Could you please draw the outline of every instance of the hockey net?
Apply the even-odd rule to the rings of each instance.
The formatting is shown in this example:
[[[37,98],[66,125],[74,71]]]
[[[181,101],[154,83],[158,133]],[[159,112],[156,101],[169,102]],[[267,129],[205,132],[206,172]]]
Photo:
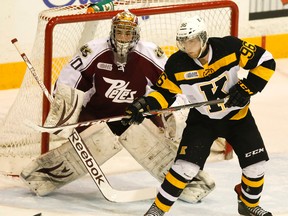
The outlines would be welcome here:
[[[86,42],[95,38],[107,37],[110,31],[111,19],[117,12],[118,10],[129,9],[139,17],[141,30],[141,40],[151,41],[159,45],[165,52],[168,56],[177,50],[175,44],[176,29],[183,18],[188,16],[199,15],[205,20],[208,26],[208,31],[210,36],[219,36],[232,35],[237,36],[238,24],[238,10],[236,4],[232,1],[166,0],[119,0],[114,2],[114,11],[108,11],[91,14],[86,13],[88,5],[69,6],[56,8],[43,11],[39,14],[37,30],[31,56],[29,57],[40,78],[44,81],[47,88],[51,90],[62,68],[75,53],[77,48]],[[27,163],[25,160],[29,161],[50,149],[55,147],[64,141],[54,135],[42,134],[33,130],[26,126],[24,122],[28,120],[37,124],[42,124],[48,113],[49,105],[37,83],[28,70],[27,70],[15,101],[12,106],[0,127],[0,160],[2,169],[0,171],[18,173]],[[21,164],[14,164],[15,158],[23,158]]]

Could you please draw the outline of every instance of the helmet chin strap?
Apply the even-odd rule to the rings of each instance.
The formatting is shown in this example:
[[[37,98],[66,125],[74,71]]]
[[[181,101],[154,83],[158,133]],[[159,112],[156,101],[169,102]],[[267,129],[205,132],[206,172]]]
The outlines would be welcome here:
[[[209,45],[207,41],[204,51],[203,50],[204,47],[202,48],[200,53],[198,57],[196,58],[199,59],[200,59],[204,57],[208,54],[209,49]]]
[[[122,42],[117,42],[117,51],[118,61],[121,63],[123,63],[127,61],[127,56],[129,51],[128,48],[128,44],[120,43]]]
[[[111,39],[107,40],[108,43],[111,47],[113,51],[114,62],[115,64],[120,63],[126,63],[127,61],[128,52],[127,51],[127,55],[124,55],[118,52],[117,53],[117,49],[114,43],[112,43],[112,39],[110,38]]]
[[[116,64],[119,63],[126,63],[127,61],[128,54],[126,55],[120,55],[120,54],[116,52],[112,52],[114,53],[114,61]]]

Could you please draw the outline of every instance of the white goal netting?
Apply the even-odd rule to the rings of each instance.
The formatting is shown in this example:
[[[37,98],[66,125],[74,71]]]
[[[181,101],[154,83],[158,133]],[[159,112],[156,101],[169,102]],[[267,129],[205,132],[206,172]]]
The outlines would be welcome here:
[[[78,5],[51,9],[43,11],[39,14],[37,30],[31,56],[28,56],[41,79],[49,83],[49,88],[51,89],[61,69],[69,60],[74,54],[77,48],[86,42],[95,38],[108,37],[110,30],[110,26],[112,14],[105,15],[105,18],[97,17],[93,20],[86,12],[88,5]],[[114,11],[134,8],[136,15],[140,14],[147,8],[151,8],[158,7],[151,14],[139,15],[141,31],[141,40],[151,41],[161,46],[168,56],[177,50],[175,42],[176,29],[183,18],[188,16],[199,15],[205,20],[208,26],[208,31],[210,36],[223,36],[237,33],[237,24],[233,23],[233,12],[231,7],[227,5],[230,1],[170,0],[119,0],[114,2]],[[43,93],[35,80],[28,70],[27,71],[16,99],[0,127],[0,161],[6,161],[0,164],[7,163],[9,164],[4,166],[8,172],[17,172],[25,165],[24,158],[33,158],[41,155],[41,133],[33,130],[25,125],[25,121],[28,120],[36,124],[42,124],[42,119],[45,108],[43,110]],[[62,23],[50,23],[53,19],[58,22],[57,17],[64,18],[69,16],[69,20]],[[54,147],[52,141],[56,141],[56,145],[62,142],[55,136],[51,136],[50,141],[50,148]],[[54,25],[50,37],[44,36],[48,25]],[[23,163],[19,164],[13,164],[15,157],[23,158]],[[170,5],[185,5],[185,7],[176,8]],[[46,54],[47,50],[52,50],[51,57]],[[42,146],[48,144],[42,141]],[[99,12],[99,14],[103,13],[103,17],[106,12]]]

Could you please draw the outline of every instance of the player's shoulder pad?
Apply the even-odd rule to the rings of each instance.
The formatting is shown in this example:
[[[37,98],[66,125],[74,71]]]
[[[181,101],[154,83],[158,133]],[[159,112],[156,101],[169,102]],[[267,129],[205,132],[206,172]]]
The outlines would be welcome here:
[[[102,53],[103,50],[108,49],[108,47],[107,38],[101,38],[103,39],[98,39],[92,40],[81,46],[78,50],[78,55],[82,58],[92,58],[100,53]]]
[[[167,64],[171,64],[169,63],[174,64],[176,62],[182,61],[187,54],[186,53],[179,50],[177,51],[170,55],[170,56],[167,61]]]
[[[152,59],[156,57],[157,58],[167,58],[167,57],[163,50],[158,46],[152,42],[143,41],[139,41],[136,46],[135,49],[135,51],[140,53]]]
[[[212,46],[213,47],[218,47],[218,49],[223,51],[225,50],[229,50],[229,52],[235,52],[239,51],[242,45],[243,41],[240,39],[236,37],[232,36],[226,36],[222,37],[210,37],[208,41]]]
[[[224,43],[228,45],[241,46],[242,46],[243,41],[241,39],[234,36],[226,36],[222,38],[223,42]]]

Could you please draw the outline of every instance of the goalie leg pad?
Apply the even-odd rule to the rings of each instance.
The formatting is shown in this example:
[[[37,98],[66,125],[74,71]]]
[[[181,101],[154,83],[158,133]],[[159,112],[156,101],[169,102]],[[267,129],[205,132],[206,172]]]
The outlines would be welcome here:
[[[201,169],[198,173],[186,187],[183,191],[180,197],[181,199],[182,200],[191,203],[196,203],[201,202],[201,200],[205,197],[211,192],[215,189],[215,182],[210,176],[208,173],[202,170]]]
[[[176,155],[178,146],[171,140],[165,137],[164,132],[157,127],[149,120],[145,119],[143,123],[139,125],[132,125],[119,137],[119,141],[124,147],[134,158],[138,163],[154,177],[160,182],[162,183],[164,179],[166,174],[174,162]],[[193,182],[189,183],[182,193],[180,199],[190,203],[196,203],[209,194],[215,187],[215,183],[211,177],[206,172],[200,171],[192,181]]]
[[[20,175],[21,179],[27,184],[29,188],[39,196],[44,196],[65,185],[85,175],[87,171],[84,165],[70,143],[66,142],[59,147],[52,150],[34,160],[25,168],[23,170]],[[83,140],[87,146],[91,153],[98,163],[100,165],[109,159],[121,150],[122,147],[117,140],[117,138],[110,130],[106,124],[101,124],[103,128],[98,128],[98,130],[92,134],[88,131],[92,129],[89,128],[81,133]]]
[[[173,163],[177,150],[176,144],[170,144],[171,141],[163,136],[157,136],[146,127],[146,126],[150,127],[151,131],[162,133],[150,120],[145,119],[143,123],[139,125],[132,125],[119,137],[119,141],[124,147],[141,166],[145,169],[154,177],[161,182],[163,181],[167,172]]]

